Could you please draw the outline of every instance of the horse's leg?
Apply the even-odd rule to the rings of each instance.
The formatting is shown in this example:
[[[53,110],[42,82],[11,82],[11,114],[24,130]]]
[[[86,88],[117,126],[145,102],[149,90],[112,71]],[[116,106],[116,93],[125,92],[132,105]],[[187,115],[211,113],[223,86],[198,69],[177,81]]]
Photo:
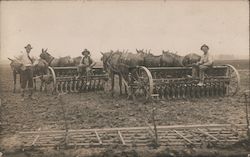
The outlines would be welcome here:
[[[14,85],[13,89],[13,93],[17,92],[16,91],[16,75],[17,75],[15,70],[13,70],[13,83]],[[21,83],[21,79],[20,77],[20,81]]]
[[[43,74],[40,78],[41,83],[40,86],[40,92],[42,92],[42,88],[44,84]]]
[[[44,78],[42,81],[42,85],[44,85],[44,90],[46,94],[47,92],[47,82],[45,82]]]
[[[114,92],[114,76],[115,76],[113,72],[111,74],[111,94],[113,98]]]
[[[127,87],[124,83],[125,94],[128,95]]]
[[[36,92],[36,79],[33,79],[34,85],[34,89]]]
[[[120,95],[122,95],[122,76],[119,74],[118,73],[119,79],[119,83],[120,91]]]

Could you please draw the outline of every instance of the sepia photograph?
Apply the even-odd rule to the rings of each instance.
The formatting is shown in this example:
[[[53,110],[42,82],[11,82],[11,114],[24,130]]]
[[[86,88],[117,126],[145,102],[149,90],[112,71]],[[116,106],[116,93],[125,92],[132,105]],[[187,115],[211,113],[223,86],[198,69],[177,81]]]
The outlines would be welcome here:
[[[0,0],[0,157],[181,157],[185,156],[194,157],[250,157],[250,99],[249,20],[249,0],[113,0],[41,0],[37,1],[29,0]]]

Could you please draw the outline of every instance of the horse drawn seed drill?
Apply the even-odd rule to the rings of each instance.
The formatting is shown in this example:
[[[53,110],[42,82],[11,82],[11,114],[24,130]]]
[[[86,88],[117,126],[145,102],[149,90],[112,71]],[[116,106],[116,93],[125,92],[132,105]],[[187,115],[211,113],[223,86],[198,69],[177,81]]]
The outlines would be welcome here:
[[[240,78],[237,70],[231,65],[226,65],[214,66],[205,71],[205,75],[204,86],[199,86],[197,85],[199,81],[198,72],[194,73],[192,67],[188,66],[174,66],[179,65],[184,62],[183,58],[172,53],[168,52],[163,52],[163,55],[159,56],[153,56],[150,58],[145,57],[141,60],[140,58],[141,54],[126,53],[117,51],[118,52],[111,52],[103,53],[103,58],[102,58],[104,66],[107,70],[108,68],[111,73],[117,74],[124,79],[123,81],[129,92],[129,96],[131,96],[135,99],[139,99],[141,98],[145,99],[154,98],[166,99],[183,98],[191,98],[208,97],[221,96],[219,97],[227,96],[231,96],[235,95],[238,91],[240,86]],[[132,64],[131,63],[132,59],[137,61]],[[156,61],[157,64],[151,64],[152,61]],[[164,64],[170,65],[168,67],[164,66],[160,66]],[[158,66],[150,66],[152,65],[160,65]],[[200,59],[196,57],[196,60]]]

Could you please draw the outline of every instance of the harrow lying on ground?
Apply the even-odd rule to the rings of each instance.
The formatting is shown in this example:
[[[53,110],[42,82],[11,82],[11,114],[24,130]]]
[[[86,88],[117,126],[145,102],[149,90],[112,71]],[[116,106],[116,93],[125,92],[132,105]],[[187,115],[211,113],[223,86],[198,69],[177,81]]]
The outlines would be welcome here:
[[[233,66],[229,65],[224,65],[220,66],[214,66],[205,72],[205,78],[203,86],[198,86],[199,79],[198,76],[192,75],[192,67],[149,67],[139,66],[135,68],[130,68],[130,78],[128,82],[126,82],[127,86],[131,89],[131,95],[135,98],[143,98],[147,99],[152,98],[168,99],[181,98],[197,98],[202,97],[227,96],[231,96],[235,95],[238,91],[240,86],[240,79],[239,75],[237,71]]]
[[[49,67],[49,74],[52,78],[52,84],[51,82],[53,92],[61,93],[66,92],[80,92],[91,91],[104,90],[104,87],[108,79],[108,75],[103,71],[103,68],[98,67],[94,67],[89,73],[78,77],[77,67]]]
[[[153,131],[152,126],[146,127],[122,128],[91,129],[79,130],[38,131],[34,132],[20,132],[18,137],[21,142],[23,147],[58,147],[62,146],[75,147],[102,147],[114,145],[135,146],[155,146],[180,147],[188,147],[186,146],[195,147],[211,147],[231,145],[243,139],[245,135],[246,129],[246,125],[238,125],[233,126],[229,124],[210,124],[208,125],[201,125],[157,126],[157,131],[155,132]],[[157,138],[155,138],[155,133],[157,134]]]

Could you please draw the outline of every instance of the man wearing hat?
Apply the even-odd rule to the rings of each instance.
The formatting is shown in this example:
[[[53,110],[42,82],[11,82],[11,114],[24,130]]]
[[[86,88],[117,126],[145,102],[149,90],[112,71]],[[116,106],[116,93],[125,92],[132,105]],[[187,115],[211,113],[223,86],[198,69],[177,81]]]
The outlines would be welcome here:
[[[84,72],[87,76],[88,74],[95,65],[96,64],[90,56],[90,51],[89,51],[86,49],[84,49],[84,51],[82,53],[83,56],[82,57],[79,64],[78,69],[78,77],[81,77]]]
[[[34,99],[33,94],[33,61],[31,57],[30,56],[30,52],[32,48],[30,44],[29,44],[23,48],[27,51],[22,54],[21,62],[22,64],[20,75],[21,81],[21,94],[22,100],[23,102],[24,98],[25,90],[28,83],[28,88],[29,98]]]
[[[201,49],[202,52],[203,50],[203,55],[201,57],[200,61],[195,64],[194,66],[197,67],[197,68],[199,72],[199,76],[200,82],[199,80],[198,86],[202,86],[204,83],[204,71],[209,68],[213,66],[213,62],[214,62],[212,55],[207,51],[209,51],[209,47],[205,44],[203,44],[200,49]]]

